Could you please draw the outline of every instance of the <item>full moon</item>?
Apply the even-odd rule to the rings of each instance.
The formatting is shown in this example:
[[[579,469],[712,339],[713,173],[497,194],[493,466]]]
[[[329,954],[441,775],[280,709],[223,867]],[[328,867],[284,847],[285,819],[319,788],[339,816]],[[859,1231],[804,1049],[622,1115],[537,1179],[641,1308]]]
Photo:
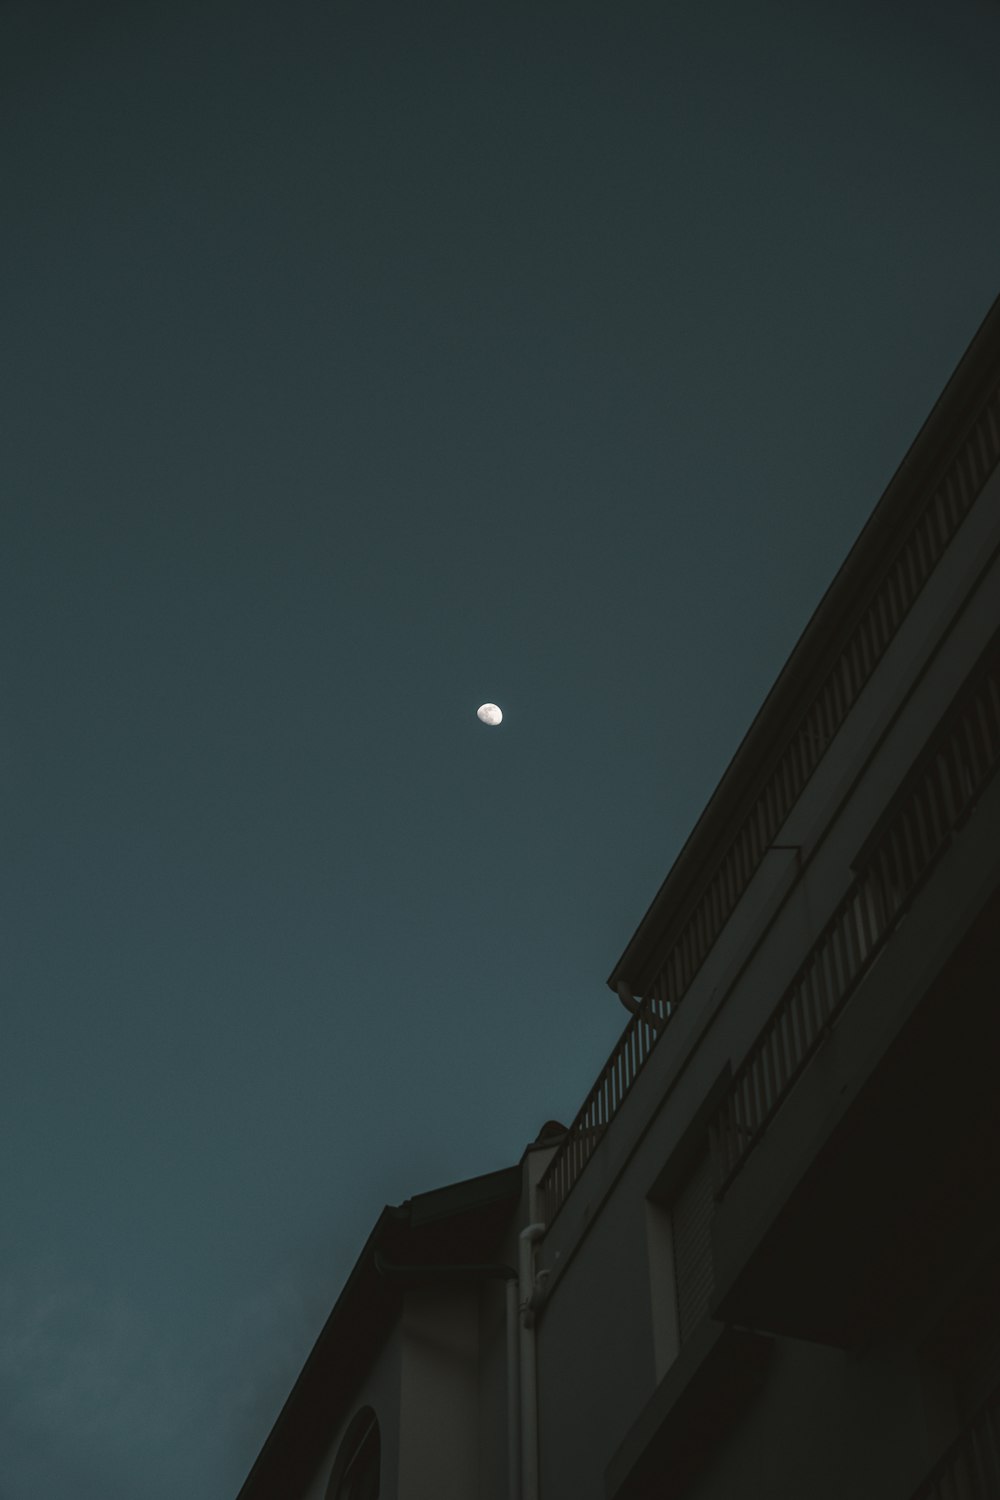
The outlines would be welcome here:
[[[477,716],[483,723],[491,726],[495,726],[501,723],[503,716],[499,707],[492,703],[484,703],[477,711]]]

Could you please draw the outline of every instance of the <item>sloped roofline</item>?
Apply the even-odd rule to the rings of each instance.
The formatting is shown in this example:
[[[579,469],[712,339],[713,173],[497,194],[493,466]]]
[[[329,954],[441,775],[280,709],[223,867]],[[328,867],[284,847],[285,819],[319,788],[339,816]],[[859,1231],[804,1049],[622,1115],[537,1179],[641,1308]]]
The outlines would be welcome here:
[[[893,554],[903,525],[940,478],[967,437],[971,422],[1000,371],[1000,297],[995,301],[811,617],[664,880],[608,978],[609,988],[627,987],[632,994],[646,995],[663,958],[691,911],[690,892],[703,890],[729,847],[736,821],[743,816],[759,785],[763,768],[773,765],[795,731],[810,700],[818,676],[830,667],[868,604]]]
[[[340,1412],[355,1393],[399,1314],[403,1293],[401,1286],[380,1276],[375,1264],[376,1252],[391,1261],[421,1264],[480,1260],[489,1253],[521,1198],[522,1169],[519,1164],[422,1193],[382,1210],[322,1330],[238,1495],[238,1500],[284,1500],[307,1487],[321,1461]]]

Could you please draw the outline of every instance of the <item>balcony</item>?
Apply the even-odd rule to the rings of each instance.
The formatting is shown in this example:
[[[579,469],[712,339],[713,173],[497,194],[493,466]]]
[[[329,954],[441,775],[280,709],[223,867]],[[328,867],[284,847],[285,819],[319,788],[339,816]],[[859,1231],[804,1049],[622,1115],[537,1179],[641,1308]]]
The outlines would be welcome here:
[[[1000,461],[1000,396],[994,367],[970,375],[974,383],[958,408],[963,414],[959,433],[942,407],[898,473],[758,716],[735,760],[611,978],[633,1014],[540,1184],[549,1222],[557,1215],[671,1023],[785,823]],[[965,415],[966,400],[975,415]]]
[[[1000,873],[995,844],[1000,815],[1000,662],[994,642],[863,852],[856,879],[804,961],[731,1084],[712,1127],[719,1199],[714,1228],[717,1294],[713,1316],[764,1331],[849,1347],[880,1330],[901,1331],[949,1274],[960,1251],[986,1233],[1000,1209],[1000,1101],[995,1060],[1000,1054],[1000,1014],[995,1003],[1000,960]]]

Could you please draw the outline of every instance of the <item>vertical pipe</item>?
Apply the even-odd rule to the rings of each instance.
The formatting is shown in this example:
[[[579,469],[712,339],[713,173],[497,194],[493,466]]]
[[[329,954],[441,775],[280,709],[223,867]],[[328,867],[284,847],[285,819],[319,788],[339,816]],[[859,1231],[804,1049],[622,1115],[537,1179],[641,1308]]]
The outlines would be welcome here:
[[[508,1482],[508,1500],[521,1500],[521,1434],[519,1348],[519,1282],[512,1276],[505,1281],[506,1313],[507,1366]]]
[[[544,1234],[545,1225],[537,1221],[525,1228],[519,1236],[520,1369],[521,1385],[522,1500],[538,1500],[538,1418],[537,1377],[533,1297],[535,1287],[533,1244]]]

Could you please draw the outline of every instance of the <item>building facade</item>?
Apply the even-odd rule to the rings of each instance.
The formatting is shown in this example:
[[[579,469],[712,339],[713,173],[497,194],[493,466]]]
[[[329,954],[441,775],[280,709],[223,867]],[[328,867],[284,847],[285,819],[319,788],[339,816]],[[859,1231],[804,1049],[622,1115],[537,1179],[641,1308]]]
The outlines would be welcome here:
[[[569,1129],[547,1125],[516,1166],[385,1209],[240,1494],[240,1500],[658,1500],[683,1495],[695,1500],[987,1500],[1000,1495],[1000,777],[1000,449],[1000,303],[996,303],[820,604],[608,982],[628,1014],[621,1037]]]

